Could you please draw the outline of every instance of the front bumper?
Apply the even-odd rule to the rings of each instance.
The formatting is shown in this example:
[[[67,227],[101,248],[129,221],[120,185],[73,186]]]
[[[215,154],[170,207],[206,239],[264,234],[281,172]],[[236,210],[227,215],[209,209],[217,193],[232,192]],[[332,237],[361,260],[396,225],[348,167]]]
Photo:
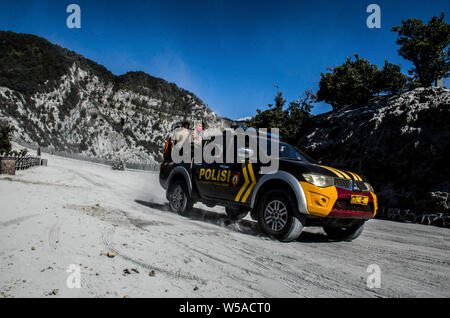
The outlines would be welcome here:
[[[358,192],[334,186],[323,188],[321,188],[306,182],[299,182],[305,194],[308,211],[311,216],[348,219],[370,219],[374,217],[378,208],[376,195],[372,192]],[[350,204],[351,195],[368,196],[368,205],[360,205]]]

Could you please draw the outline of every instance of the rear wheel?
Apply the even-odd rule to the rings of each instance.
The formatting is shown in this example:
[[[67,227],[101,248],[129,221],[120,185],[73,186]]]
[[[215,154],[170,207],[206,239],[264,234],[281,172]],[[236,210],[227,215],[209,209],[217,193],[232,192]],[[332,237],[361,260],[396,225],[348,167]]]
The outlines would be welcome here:
[[[233,220],[238,220],[242,219],[246,217],[249,211],[241,208],[236,208],[226,207],[225,209],[228,217]]]
[[[188,215],[193,206],[193,202],[190,196],[185,182],[181,180],[178,180],[171,184],[168,190],[168,195],[169,204],[171,211],[178,213],[181,215]]]
[[[305,218],[297,213],[295,213],[295,205],[290,196],[279,190],[272,190],[263,196],[258,209],[258,222],[263,232],[267,235],[286,242],[296,240],[300,235],[304,227],[305,222]]]
[[[346,241],[351,241],[355,239],[361,235],[364,229],[365,221],[360,221],[355,223],[348,227],[343,228],[333,227],[328,227],[324,226],[323,228],[328,237],[333,240]]]

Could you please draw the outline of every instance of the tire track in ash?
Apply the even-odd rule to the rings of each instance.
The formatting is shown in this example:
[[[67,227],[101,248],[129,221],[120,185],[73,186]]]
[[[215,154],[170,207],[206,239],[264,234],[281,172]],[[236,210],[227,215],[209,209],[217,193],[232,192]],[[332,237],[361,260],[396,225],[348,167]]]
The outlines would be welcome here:
[[[58,245],[60,241],[60,234],[62,226],[63,225],[59,218],[57,220],[51,227],[48,234],[48,241],[50,249],[56,254],[56,260],[60,264],[64,264],[68,265],[63,256],[63,251],[56,252]],[[87,289],[88,293],[97,297],[102,298],[102,292],[100,288],[91,282],[83,274],[81,277],[81,286]]]
[[[299,286],[297,281],[295,280],[296,276],[289,272],[284,272],[277,268],[266,262],[266,257],[255,255],[255,250],[251,250],[238,247],[232,247],[243,243],[231,238],[228,239],[235,241],[237,243],[227,245],[227,249],[233,252],[231,255],[227,255],[228,259],[211,255],[206,252],[201,251],[201,247],[189,245],[179,240],[179,236],[175,235],[170,240],[184,250],[188,250],[200,256],[206,257],[217,264],[226,265],[230,268],[237,269],[246,274],[244,275],[232,272],[224,267],[214,266],[219,270],[224,273],[225,277],[235,281],[243,282],[246,287],[256,292],[264,297],[271,297],[271,295],[266,293],[253,285],[258,283],[262,278],[268,280],[276,280],[276,273],[274,274],[278,269],[279,279],[284,281],[289,292],[293,294],[298,294]],[[212,250],[219,250],[224,247],[219,247],[215,249],[211,247]],[[242,262],[248,264],[248,266],[242,266]],[[232,257],[232,255],[236,255],[238,257]],[[247,256],[252,254],[252,257]]]
[[[111,242],[111,237],[115,229],[111,229],[102,233],[102,240],[106,247],[108,248],[117,255],[124,259],[144,268],[148,270],[154,270],[165,274],[174,278],[178,278],[188,280],[195,281],[203,285],[207,284],[205,280],[195,275],[184,273],[180,271],[175,272],[149,264],[143,261],[134,258],[118,250]]]
[[[83,274],[81,278],[81,283],[82,287],[86,287],[88,291],[96,297],[99,298],[104,298],[103,293],[103,292],[97,285],[93,284],[88,279],[87,280]]]
[[[334,278],[327,273],[321,272],[319,267],[312,263],[309,265],[298,268],[295,263],[295,259],[284,262],[279,261],[267,256],[265,252],[258,249],[256,250],[252,249],[250,245],[246,244],[242,247],[242,255],[250,260],[250,262],[259,267],[266,277],[277,277],[283,282],[290,292],[298,295],[300,291],[307,294],[315,289],[319,289],[324,291],[324,295],[332,295],[336,290],[334,284],[327,284],[316,277],[321,277],[331,282],[339,282],[339,280]],[[285,246],[290,246],[301,243],[294,242],[287,245],[284,243],[279,243]],[[260,255],[253,258],[246,257],[248,255],[254,254]]]
[[[296,272],[295,264],[285,264],[267,256],[267,251],[263,251],[249,244],[230,237],[229,240],[235,241],[227,245],[227,249],[232,253],[226,257],[230,260],[211,255],[206,252],[201,251],[201,247],[189,245],[181,241],[176,236],[171,240],[182,248],[204,256],[222,265],[228,265],[232,268],[237,268],[253,275],[254,280],[248,280],[249,276],[242,277],[226,270],[225,275],[231,279],[235,279],[251,283],[247,287],[255,290],[259,293],[264,293],[260,289],[252,287],[253,284],[258,282],[261,278],[268,280],[276,280],[281,283],[286,287],[286,292],[297,296],[300,290],[307,294],[319,289],[327,292],[328,287],[324,282],[316,281],[317,276],[321,276],[326,280],[332,283],[333,287],[329,294],[332,295],[339,290],[336,288],[341,285],[339,275],[331,276],[322,272],[315,272],[316,268],[309,269],[302,269]],[[238,264],[243,262],[249,265],[246,267]],[[211,250],[220,250],[220,246],[217,248],[210,247]],[[232,256],[236,254],[238,258]]]
[[[219,255],[209,252],[200,245],[193,242],[187,244],[185,238],[181,238],[175,234],[171,234],[171,242],[179,247],[183,250],[187,250],[199,257],[206,257],[216,269],[224,274],[224,278],[243,282],[245,286],[260,293],[264,292],[252,286],[262,280],[274,280],[285,286],[287,295],[298,295],[300,290],[305,295],[316,293],[318,289],[327,294],[335,296],[343,286],[342,282],[349,279],[344,275],[332,273],[325,273],[318,268],[314,267],[311,269],[299,269],[295,267],[295,257],[287,264],[277,261],[272,258],[267,256],[267,251],[245,242],[241,239],[236,239],[228,235],[226,231],[230,231],[251,236],[257,238],[260,233],[250,226],[246,226],[242,228],[239,222],[228,224],[216,221],[219,217],[215,217],[212,221],[207,224],[218,226],[224,230],[224,234],[228,236],[226,240],[233,241],[225,247],[211,240],[209,244],[216,244],[216,247],[208,246],[209,251],[220,250],[224,248],[231,252],[224,255]],[[193,224],[205,230],[211,231],[210,226],[205,226],[194,222]],[[193,220],[207,221],[208,218],[196,216]],[[243,275],[228,269],[235,269],[248,274]],[[359,282],[350,282],[352,286],[356,287]],[[332,288],[328,288],[326,281],[329,282]],[[290,244],[290,246],[297,244],[302,244],[295,242]],[[321,277],[324,281],[317,280],[317,277]],[[277,241],[277,242],[283,250],[283,245]],[[354,293],[344,292],[349,295],[354,295]],[[147,228],[141,226],[141,229],[147,230]],[[247,266],[243,265],[244,262]]]
[[[300,288],[303,287],[301,283],[300,285],[296,274],[286,270],[284,270],[285,264],[284,264],[269,257],[263,253],[259,253],[258,249],[256,249],[247,243],[241,242],[241,247],[236,244],[230,244],[237,247],[233,249],[240,254],[245,262],[247,262],[250,266],[258,268],[259,272],[259,275],[267,279],[276,279],[277,276],[281,282],[282,280],[290,293],[297,294]],[[252,254],[252,257],[248,256]]]
[[[32,215],[19,217],[8,221],[2,222],[0,222],[0,228],[5,227],[7,227],[13,225],[17,225],[26,220],[37,216],[40,214],[34,214]]]
[[[91,178],[83,174],[79,171],[74,169],[68,169],[66,170],[74,174],[83,179],[89,183],[94,185],[98,187],[105,187],[111,188],[106,184],[101,184],[95,181]]]
[[[280,270],[280,266],[276,266],[277,262],[271,258],[266,255],[258,253],[258,249],[245,247],[246,244],[241,242],[241,246],[237,246],[237,244],[230,244],[237,247],[232,248],[242,257],[242,261],[246,262],[250,268],[255,268],[258,272],[259,276],[269,280],[277,280],[282,283],[286,287],[286,291],[294,294],[298,294],[299,286],[296,281],[294,276],[288,271],[284,271]]]
[[[376,290],[367,290],[365,282],[359,276],[350,274],[344,271],[331,268],[322,264],[313,257],[311,258],[313,251],[304,250],[301,242],[293,242],[288,245],[282,244],[290,249],[281,250],[279,255],[283,260],[277,260],[276,255],[274,259],[269,257],[262,251],[258,254],[262,255],[262,258],[256,258],[255,261],[260,261],[265,263],[270,269],[269,274],[274,274],[279,275],[280,279],[286,282],[291,291],[298,295],[300,290],[303,295],[316,294],[320,291],[320,295],[331,297],[346,297],[348,296],[353,297],[357,296],[368,297],[379,297],[381,294]],[[295,253],[300,252],[298,259],[304,263],[300,268],[295,257],[286,256],[281,254],[290,251]],[[252,255],[248,253],[252,250],[252,245],[244,244],[243,249],[248,251],[242,255]],[[330,254],[328,259],[333,260],[334,254]],[[363,273],[365,273],[365,267],[361,267]],[[254,253],[259,251],[257,249]],[[248,249],[244,246],[247,245]]]
[[[238,264],[233,263],[228,261],[223,258],[221,258],[211,255],[206,252],[201,251],[200,248],[189,245],[181,241],[177,235],[174,235],[174,236],[171,241],[172,242],[178,246],[183,250],[188,250],[194,252],[199,255],[206,257],[218,263],[223,264],[229,265],[233,268],[237,268],[243,271],[256,275],[260,275],[260,273],[238,265]]]
[[[52,250],[56,250],[57,249],[57,245],[59,242],[59,237],[62,223],[61,225],[59,218],[57,220],[51,227],[48,234],[48,240],[49,246]]]
[[[284,281],[289,292],[293,293],[297,293],[299,288],[299,280],[296,274],[288,271],[284,271],[278,267],[274,266],[275,261],[265,255],[264,251],[261,253],[255,253],[255,249],[248,244],[229,236],[228,233],[224,232],[228,239],[234,242],[226,245],[226,249],[232,252],[224,257],[211,254],[204,250],[202,246],[195,245],[195,243],[186,244],[184,239],[175,234],[171,235],[171,242],[179,247],[183,250],[187,250],[201,257],[205,257],[213,262],[214,266],[223,273],[227,277],[233,280],[245,281],[250,289],[254,289],[250,284],[257,283],[260,278],[271,280],[277,275],[280,280]],[[196,208],[194,216],[190,215],[192,220],[206,222],[210,225],[214,226],[218,226],[225,231],[229,231],[255,237],[260,237],[260,232],[257,228],[246,223],[236,222],[227,222],[228,218],[224,215],[215,215],[209,218],[205,216],[206,212]],[[225,265],[231,268],[239,270],[248,275],[242,276],[219,265]],[[212,227],[193,222],[192,224],[206,230],[210,231]],[[225,246],[219,246],[216,248],[209,247],[210,250],[221,250]],[[249,248],[241,248],[242,244],[247,245]],[[256,292],[262,293],[261,289]],[[242,265],[243,262],[249,266]],[[266,239],[262,235],[261,239]],[[147,230],[145,227],[141,229]]]

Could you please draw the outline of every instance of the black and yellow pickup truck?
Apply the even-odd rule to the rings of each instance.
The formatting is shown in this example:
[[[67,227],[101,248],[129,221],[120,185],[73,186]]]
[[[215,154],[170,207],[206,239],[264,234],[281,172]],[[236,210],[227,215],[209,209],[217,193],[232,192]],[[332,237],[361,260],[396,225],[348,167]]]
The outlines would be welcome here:
[[[201,202],[210,207],[217,205],[224,206],[228,216],[235,220],[245,217],[250,213],[252,219],[257,220],[262,230],[266,235],[284,241],[292,241],[297,239],[305,226],[322,226],[328,237],[333,240],[353,240],[362,233],[365,222],[375,216],[377,209],[377,198],[371,185],[358,174],[348,171],[317,164],[305,154],[296,148],[284,142],[279,142],[278,170],[268,174],[262,174],[260,170],[263,164],[256,160],[251,160],[254,151],[245,147],[238,148],[232,138],[230,143],[223,146],[223,155],[233,147],[234,163],[222,163],[190,162],[174,163],[171,159],[167,159],[161,164],[159,178],[161,186],[166,190],[166,195],[171,210],[186,215],[196,202]]]

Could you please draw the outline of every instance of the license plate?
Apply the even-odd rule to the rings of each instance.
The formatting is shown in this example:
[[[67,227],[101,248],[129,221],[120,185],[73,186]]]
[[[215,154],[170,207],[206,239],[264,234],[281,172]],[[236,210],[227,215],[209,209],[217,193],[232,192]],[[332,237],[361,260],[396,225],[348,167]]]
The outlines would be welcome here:
[[[351,199],[350,203],[352,204],[363,205],[368,205],[369,199],[369,197],[365,196],[355,195],[351,195]]]

